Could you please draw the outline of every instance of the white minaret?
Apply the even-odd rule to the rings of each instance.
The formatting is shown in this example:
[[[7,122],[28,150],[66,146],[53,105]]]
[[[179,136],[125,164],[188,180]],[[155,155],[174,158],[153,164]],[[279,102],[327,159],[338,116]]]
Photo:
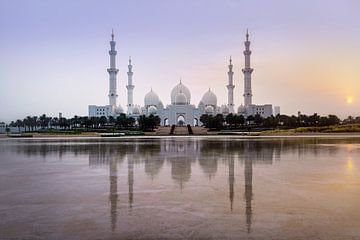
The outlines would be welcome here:
[[[134,85],[132,83],[132,78],[133,74],[132,70],[131,57],[129,57],[128,72],[127,71],[128,77],[128,85],[126,86],[127,90],[128,99],[127,104],[127,114],[132,114],[133,106],[134,106],[133,101],[133,93]]]
[[[116,76],[118,72],[118,69],[116,69],[116,56],[117,52],[115,49],[116,42],[114,40],[114,35],[113,31],[112,31],[110,44],[111,48],[109,52],[110,58],[110,68],[107,69],[107,70],[109,74],[109,105],[116,107],[117,103],[117,96],[118,98],[117,91],[117,83]]]
[[[235,85],[233,85],[233,76],[234,72],[232,70],[233,67],[232,62],[231,55],[230,58],[228,68],[229,68],[228,75],[228,83],[227,87],[228,91],[228,105],[229,111],[230,113],[234,113],[234,107],[233,92]]]
[[[245,59],[245,66],[242,70],[242,71],[244,75],[244,95],[243,93],[244,99],[244,104],[246,108],[250,106],[252,103],[252,99],[251,80],[251,75],[253,71],[253,70],[250,66],[250,54],[251,56],[250,45],[248,29],[246,33],[245,49],[244,53]]]

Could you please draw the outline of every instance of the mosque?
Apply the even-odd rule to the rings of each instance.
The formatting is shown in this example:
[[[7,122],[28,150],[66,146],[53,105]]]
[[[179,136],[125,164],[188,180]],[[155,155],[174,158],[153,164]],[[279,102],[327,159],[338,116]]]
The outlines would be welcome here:
[[[181,80],[172,90],[170,94],[171,98],[171,104],[165,106],[152,88],[144,97],[144,104],[142,107],[133,103],[133,91],[135,87],[133,84],[133,75],[131,58],[129,61],[128,67],[127,101],[127,106],[126,114],[136,119],[141,115],[149,115],[151,114],[159,116],[161,120],[161,125],[165,126],[170,125],[188,125],[195,126],[200,125],[200,119],[201,115],[206,114],[212,115],[221,114],[226,115],[231,113],[236,115],[233,95],[235,86],[233,83],[233,67],[231,58],[230,57],[228,68],[228,85],[226,85],[228,92],[228,103],[218,106],[217,97],[209,88],[204,94],[201,100],[197,106],[191,103],[191,94],[189,89]],[[117,105],[117,80],[116,78],[118,71],[116,67],[116,58],[117,52],[115,48],[116,43],[114,39],[114,33],[112,32],[111,36],[109,56],[110,54],[110,66],[107,70],[109,74],[109,105],[102,106],[92,105],[88,105],[89,117],[99,117],[103,116],[108,117],[112,116],[116,117],[125,111],[120,105]],[[252,115],[260,114],[263,117],[268,117],[274,114],[272,104],[257,105],[252,103],[251,75],[253,70],[250,65],[250,58],[251,54],[249,36],[248,30],[246,34],[244,57],[245,55],[245,65],[242,71],[244,75],[244,103],[237,108],[237,113],[246,117]],[[274,115],[280,114],[280,107],[275,107]]]

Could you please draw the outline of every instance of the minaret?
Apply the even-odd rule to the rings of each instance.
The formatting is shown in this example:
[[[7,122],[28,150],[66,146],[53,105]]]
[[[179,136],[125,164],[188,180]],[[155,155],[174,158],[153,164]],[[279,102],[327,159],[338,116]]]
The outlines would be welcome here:
[[[116,107],[117,103],[117,96],[118,98],[117,91],[116,76],[118,72],[118,69],[116,69],[116,56],[117,52],[115,49],[116,42],[114,40],[114,35],[113,31],[112,31],[110,44],[111,48],[109,52],[110,58],[110,68],[107,69],[107,70],[109,74],[109,105]]]
[[[251,80],[251,75],[253,71],[253,70],[250,66],[250,57],[251,53],[250,48],[249,34],[247,29],[246,36],[246,41],[244,42],[245,46],[244,57],[245,55],[245,66],[242,70],[242,71],[244,75],[244,95],[243,93],[244,99],[244,104],[246,108],[250,106],[252,103],[252,99]]]
[[[132,110],[134,106],[133,101],[133,93],[134,85],[132,85],[132,78],[133,74],[132,70],[131,57],[129,57],[128,72],[127,71],[128,77],[128,85],[126,86],[127,90],[128,99],[127,106],[127,114],[132,114]]]
[[[234,113],[234,107],[233,92],[235,85],[233,85],[233,76],[234,72],[232,70],[233,67],[232,62],[231,55],[230,58],[228,68],[229,68],[228,75],[228,83],[227,87],[228,91],[228,105],[229,111],[230,113]]]

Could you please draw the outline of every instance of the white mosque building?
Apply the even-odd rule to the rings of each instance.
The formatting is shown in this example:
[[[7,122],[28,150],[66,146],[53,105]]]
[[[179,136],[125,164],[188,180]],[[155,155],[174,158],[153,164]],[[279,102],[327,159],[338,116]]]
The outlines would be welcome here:
[[[133,91],[135,87],[133,84],[133,75],[131,59],[129,59],[128,69],[127,102],[127,109],[126,114],[136,119],[141,115],[149,115],[151,114],[159,116],[161,120],[161,125],[177,125],[181,124],[195,126],[200,124],[199,120],[202,114],[207,114],[212,115],[221,114],[226,115],[231,113],[236,115],[233,94],[235,86],[233,83],[233,67],[231,58],[230,57],[228,76],[228,85],[226,85],[228,92],[228,103],[220,106],[218,104],[216,95],[209,88],[204,94],[201,100],[197,106],[191,103],[191,93],[187,86],[180,81],[171,91],[171,104],[165,106],[153,89],[144,96],[144,106],[134,105],[133,100]],[[116,67],[116,56],[117,52],[115,48],[116,43],[114,39],[114,34],[112,31],[110,44],[111,48],[109,52],[110,58],[110,66],[107,70],[109,74],[109,105],[101,106],[89,105],[89,117],[99,117],[103,116],[107,117],[111,116],[116,117],[122,113],[124,113],[124,109],[119,105],[117,105],[117,80],[116,78],[118,71]],[[251,54],[249,36],[248,31],[246,35],[244,57],[245,55],[245,66],[242,70],[244,77],[244,103],[239,106],[236,113],[246,116],[259,114],[263,117],[268,117],[274,114],[272,104],[257,105],[252,103],[251,75],[253,70],[250,65],[250,58]],[[280,109],[277,105],[276,110],[276,114],[280,113]]]

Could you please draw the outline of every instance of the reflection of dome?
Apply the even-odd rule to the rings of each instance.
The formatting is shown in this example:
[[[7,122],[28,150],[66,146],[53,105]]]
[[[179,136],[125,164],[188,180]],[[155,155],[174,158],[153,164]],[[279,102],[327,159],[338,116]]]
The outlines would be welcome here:
[[[145,160],[145,173],[153,178],[154,177],[159,173],[161,168],[162,168],[164,161],[164,159],[162,158],[151,158],[151,157]]]
[[[119,105],[117,108],[116,106],[114,110],[116,114],[120,114],[125,112],[124,111],[123,108]]]
[[[137,105],[133,107],[133,114],[137,115],[140,114],[140,110],[139,105],[138,107]]]
[[[210,106],[216,107],[217,105],[217,98],[215,94],[209,89],[203,96],[201,100],[205,106],[212,105]]]
[[[222,105],[220,109],[220,112],[223,114],[228,114],[229,113],[229,109],[227,105]]]
[[[209,105],[205,107],[205,113],[208,114],[213,114],[214,112],[214,108],[211,106]]]
[[[180,80],[180,83],[173,88],[171,92],[171,102],[172,104],[176,104],[176,97],[178,93],[182,93],[185,94],[188,105],[189,104],[191,99],[191,95],[189,90]]]
[[[187,103],[187,99],[185,94],[180,91],[179,94],[178,92],[175,98],[175,104],[180,105],[185,105]]]
[[[146,106],[157,106],[160,102],[160,100],[157,94],[151,89],[151,91],[146,94],[144,100],[145,107]]]
[[[210,177],[215,175],[217,171],[217,161],[216,156],[215,158],[213,154],[212,156],[214,157],[199,158],[199,163],[201,167],[205,174],[206,174]]]
[[[189,159],[181,157],[176,157],[178,158],[173,159],[171,163],[171,171],[172,179],[181,184],[181,188],[184,183],[189,181],[191,176],[191,162]]]
[[[150,106],[148,109],[148,113],[151,114],[156,114],[157,108],[154,106]]]
[[[238,113],[246,113],[246,108],[242,105],[241,104],[238,108]]]

